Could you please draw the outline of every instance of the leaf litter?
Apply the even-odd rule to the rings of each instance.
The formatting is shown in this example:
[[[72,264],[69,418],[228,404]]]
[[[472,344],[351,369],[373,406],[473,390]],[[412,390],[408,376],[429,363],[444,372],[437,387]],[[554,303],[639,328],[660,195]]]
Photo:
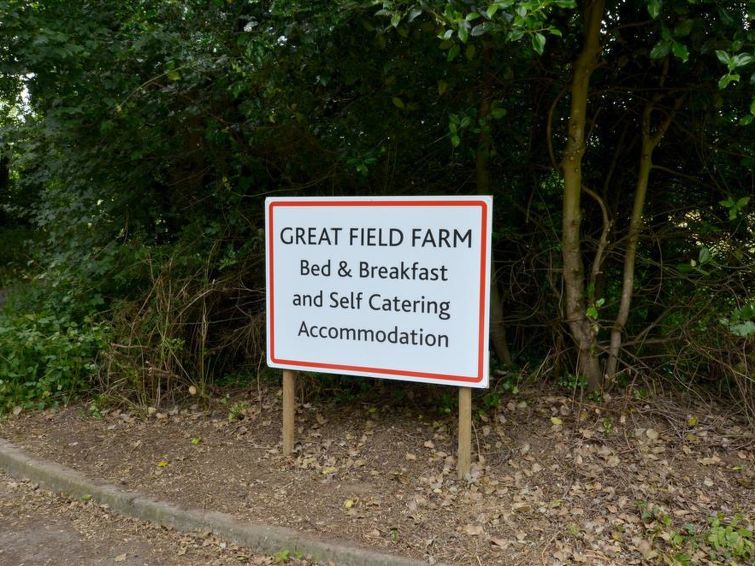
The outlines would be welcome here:
[[[680,407],[680,400],[665,398],[640,403],[619,399],[600,405],[582,404],[555,392],[525,391],[496,407],[476,414],[474,446],[477,457],[468,478],[459,481],[455,469],[455,416],[432,416],[413,408],[339,403],[304,404],[298,407],[296,457],[288,461],[280,455],[280,392],[274,386],[231,400],[227,405],[244,409],[231,421],[223,404],[205,410],[195,406],[148,412],[144,418],[121,410],[103,411],[102,419],[93,419],[76,407],[40,413],[25,412],[0,423],[0,434],[32,453],[74,467],[87,474],[187,506],[213,509],[251,520],[348,540],[433,562],[456,563],[636,564],[654,561],[728,562],[738,550],[714,547],[716,529],[737,533],[745,543],[750,542],[753,525],[755,462],[752,431],[710,407]]]

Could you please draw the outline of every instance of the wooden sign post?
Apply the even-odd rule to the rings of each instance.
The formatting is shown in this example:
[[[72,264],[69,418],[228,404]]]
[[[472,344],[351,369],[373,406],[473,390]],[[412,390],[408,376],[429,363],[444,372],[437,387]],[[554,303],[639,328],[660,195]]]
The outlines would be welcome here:
[[[459,477],[468,476],[471,462],[471,388],[488,388],[489,354],[488,347],[492,221],[492,196],[350,198],[274,197],[266,200],[267,366],[283,369],[283,453],[289,457],[295,449],[295,371],[307,371],[459,386]]]
[[[296,372],[289,370],[283,370],[283,377],[282,400],[283,410],[283,456],[290,457],[293,453],[295,442],[295,436],[296,384]]]
[[[470,473],[471,459],[471,436],[472,418],[471,405],[472,389],[467,387],[459,387],[458,444],[458,450],[457,473],[459,479],[463,479]]]

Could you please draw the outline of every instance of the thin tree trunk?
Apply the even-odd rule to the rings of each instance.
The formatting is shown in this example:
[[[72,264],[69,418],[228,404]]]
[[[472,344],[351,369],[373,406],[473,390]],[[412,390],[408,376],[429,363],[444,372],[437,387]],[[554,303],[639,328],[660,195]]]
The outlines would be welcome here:
[[[652,159],[654,150],[665,134],[682,100],[680,97],[675,103],[674,109],[662,122],[655,133],[651,133],[651,118],[657,98],[647,104],[643,112],[642,123],[642,146],[633,207],[628,233],[624,262],[621,297],[618,312],[611,333],[608,359],[606,367],[606,376],[612,380],[616,375],[623,333],[628,319],[633,293],[633,289],[637,248],[638,243],[643,224],[643,213],[651,171],[653,166]]]
[[[581,221],[582,161],[585,151],[585,141],[586,117],[590,77],[596,66],[601,51],[600,30],[604,9],[604,0],[593,0],[586,3],[583,15],[584,21],[584,44],[575,64],[571,87],[570,111],[568,129],[568,140],[561,162],[564,184],[562,239],[563,271],[566,299],[566,317],[572,337],[577,345],[579,356],[579,368],[587,380],[588,389],[592,391],[600,388],[602,384],[602,375],[597,354],[597,338],[593,323],[586,314],[584,267],[581,246]]]
[[[513,363],[507,341],[505,324],[503,318],[503,309],[501,297],[497,284],[497,273],[494,268],[492,272],[490,309],[490,337],[493,349],[500,363],[507,367],[511,367]]]
[[[483,80],[482,95],[479,112],[479,118],[481,126],[479,144],[476,155],[476,181],[478,194],[487,195],[492,195],[492,188],[489,165],[489,159],[491,148],[491,140],[489,119],[491,108],[490,80],[487,74],[491,56],[491,47],[485,46],[483,53],[483,73],[485,73]],[[512,366],[513,364],[506,337],[506,331],[503,316],[503,305],[498,284],[497,270],[493,267],[490,288],[491,297],[490,302],[490,338],[493,349],[500,363],[506,366]]]

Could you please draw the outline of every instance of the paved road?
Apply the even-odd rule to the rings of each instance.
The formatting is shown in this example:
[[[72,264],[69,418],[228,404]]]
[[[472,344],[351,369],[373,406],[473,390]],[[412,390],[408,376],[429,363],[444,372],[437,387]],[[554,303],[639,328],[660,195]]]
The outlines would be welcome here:
[[[0,471],[0,566],[41,565],[99,565],[112,564],[137,565],[152,564],[191,565],[270,564],[274,561],[270,557],[258,556],[209,536],[203,537],[188,535],[113,514],[105,507],[86,501],[73,501],[36,487],[28,482],[18,482]]]

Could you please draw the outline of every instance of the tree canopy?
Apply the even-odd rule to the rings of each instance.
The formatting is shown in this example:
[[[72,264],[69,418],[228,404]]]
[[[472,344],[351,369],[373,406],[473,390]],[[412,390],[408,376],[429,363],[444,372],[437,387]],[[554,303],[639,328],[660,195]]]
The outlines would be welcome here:
[[[0,8],[0,199],[6,285],[24,281],[0,328],[0,371],[39,385],[33,394],[0,382],[0,409],[20,401],[45,404],[82,381],[106,388],[123,386],[138,399],[158,399],[178,383],[204,383],[259,365],[264,347],[264,261],[262,200],[269,195],[491,194],[495,197],[493,339],[497,365],[524,368],[596,391],[629,385],[638,379],[713,383],[755,415],[755,279],[752,196],[755,191],[755,4],[750,0],[521,0],[331,1],[291,0],[1,1]],[[48,348],[72,348],[81,363],[46,371],[44,346],[22,346],[13,337],[22,332],[59,336]]]

